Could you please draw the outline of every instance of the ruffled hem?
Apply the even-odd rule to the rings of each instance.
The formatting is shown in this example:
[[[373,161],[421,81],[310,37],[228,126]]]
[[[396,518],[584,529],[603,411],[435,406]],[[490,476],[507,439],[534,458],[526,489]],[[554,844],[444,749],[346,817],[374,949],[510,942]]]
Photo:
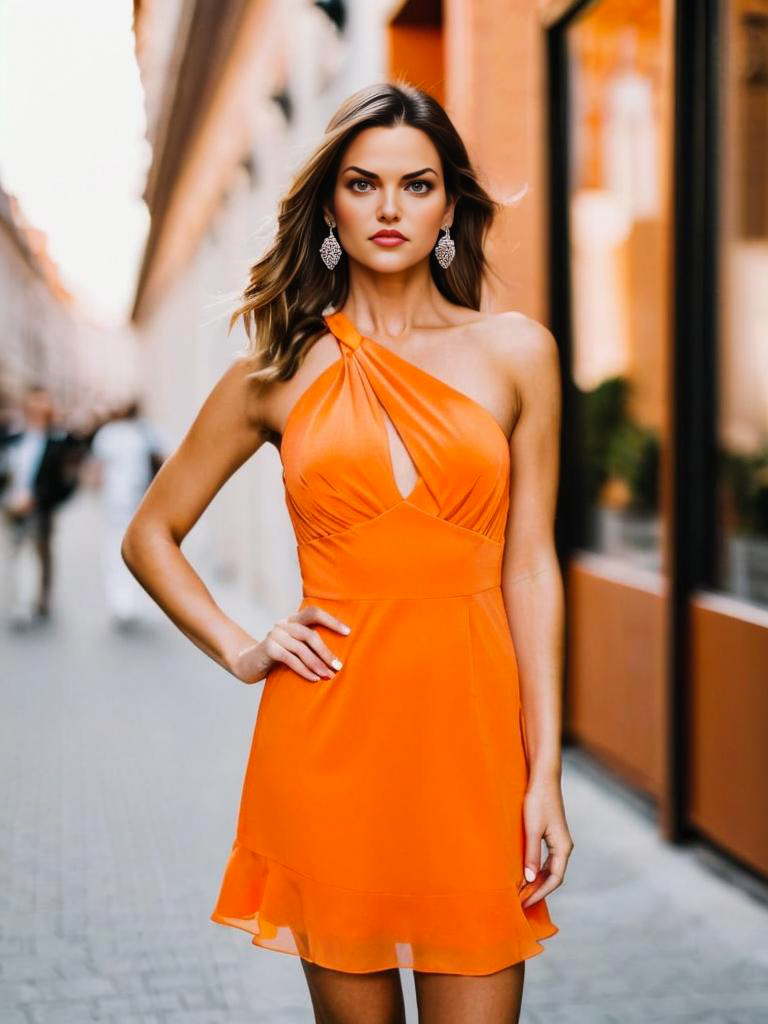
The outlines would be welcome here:
[[[395,967],[434,972],[478,975],[490,973],[545,951],[539,940],[551,937],[560,930],[550,919],[544,899],[524,909],[516,889],[486,890],[459,890],[436,893],[412,894],[355,890],[314,880],[235,840],[224,874],[219,897],[210,919],[219,924],[242,929],[252,935],[252,943],[277,952],[289,953],[322,966],[353,973],[373,971]]]

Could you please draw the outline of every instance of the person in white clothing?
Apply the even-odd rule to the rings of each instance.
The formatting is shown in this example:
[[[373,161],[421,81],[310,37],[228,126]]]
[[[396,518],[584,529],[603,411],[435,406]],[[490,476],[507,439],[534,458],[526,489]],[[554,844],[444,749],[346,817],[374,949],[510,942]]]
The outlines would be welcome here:
[[[138,402],[134,401],[117,416],[100,427],[94,436],[91,448],[91,461],[96,463],[104,513],[104,528],[102,548],[103,579],[108,608],[114,627],[126,630],[140,624],[150,605],[147,595],[125,565],[120,550],[123,535],[155,472],[164,459],[167,448],[158,432],[142,414]]]

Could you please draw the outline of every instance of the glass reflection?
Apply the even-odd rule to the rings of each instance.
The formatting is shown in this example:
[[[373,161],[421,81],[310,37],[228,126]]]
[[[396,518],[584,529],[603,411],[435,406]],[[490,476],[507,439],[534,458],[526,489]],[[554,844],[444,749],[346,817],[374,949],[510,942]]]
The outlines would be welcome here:
[[[582,432],[582,466],[589,506],[589,547],[655,570],[660,568],[659,461],[663,419],[663,364],[667,324],[666,264],[667,254],[665,131],[669,83],[665,79],[663,24],[658,2],[603,1],[574,22],[568,32],[570,100],[570,219],[574,381],[580,395]]]
[[[742,0],[727,5],[726,43],[723,58],[725,93],[723,109],[723,188],[720,265],[721,293],[720,313],[719,511],[721,543],[719,571],[722,588],[743,598],[764,605],[768,604],[768,1]]]

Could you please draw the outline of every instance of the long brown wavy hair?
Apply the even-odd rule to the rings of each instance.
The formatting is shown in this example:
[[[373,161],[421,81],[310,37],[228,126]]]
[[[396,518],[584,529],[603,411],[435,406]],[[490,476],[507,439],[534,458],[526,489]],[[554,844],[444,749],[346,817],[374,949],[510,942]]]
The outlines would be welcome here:
[[[450,232],[456,243],[455,257],[447,269],[440,268],[433,250],[428,260],[436,287],[450,302],[472,309],[480,309],[482,282],[491,269],[484,253],[485,237],[502,205],[491,197],[479,182],[461,138],[443,107],[429,93],[403,82],[373,84],[359,90],[346,99],[328,123],[323,139],[296,175],[289,191],[280,200],[275,238],[269,250],[252,266],[241,304],[230,316],[229,332],[241,315],[247,337],[246,353],[257,361],[260,368],[249,375],[252,379],[267,382],[291,378],[311,346],[327,329],[322,315],[326,307],[341,308],[347,299],[349,284],[348,262],[343,256],[332,271],[321,260],[318,249],[329,230],[323,214],[323,204],[330,205],[344,149],[360,131],[373,126],[407,125],[422,129],[431,138],[441,158],[447,199],[457,198]]]

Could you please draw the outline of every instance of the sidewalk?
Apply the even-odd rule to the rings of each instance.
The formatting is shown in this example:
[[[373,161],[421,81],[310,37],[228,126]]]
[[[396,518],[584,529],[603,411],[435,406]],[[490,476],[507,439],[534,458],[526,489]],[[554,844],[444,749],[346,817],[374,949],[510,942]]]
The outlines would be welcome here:
[[[0,740],[0,771],[4,798],[0,807],[0,1020],[5,1024],[309,1024],[313,1019],[299,959],[252,946],[248,935],[209,921],[234,832],[244,768],[262,687],[245,687],[217,666],[164,619],[141,635],[112,635],[107,626],[93,541],[99,527],[93,500],[85,494],[66,508],[57,526],[58,575],[55,587],[55,620],[45,632],[2,636],[4,677]],[[527,962],[523,1020],[526,1024],[753,1023],[768,1021],[768,904],[716,876],[699,851],[671,848],[658,840],[654,823],[577,751],[565,751],[565,804],[575,845],[565,885],[547,901],[560,933],[545,942],[545,952]],[[257,609],[242,607],[233,594],[205,578],[221,606],[258,634],[270,626]],[[411,1024],[417,1021],[411,972],[402,970]]]

